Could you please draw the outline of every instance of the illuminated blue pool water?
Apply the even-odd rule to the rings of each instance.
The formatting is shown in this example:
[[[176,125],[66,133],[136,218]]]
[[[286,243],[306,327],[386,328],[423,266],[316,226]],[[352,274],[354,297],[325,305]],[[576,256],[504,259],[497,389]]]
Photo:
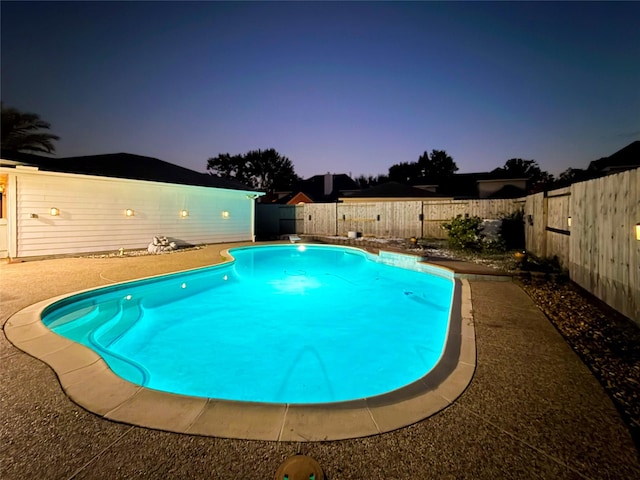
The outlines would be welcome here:
[[[43,312],[43,322],[55,332],[98,351],[115,373],[130,381],[149,388],[186,395],[232,400],[278,403],[326,403],[381,395],[416,381],[430,371],[440,359],[446,340],[454,280],[375,262],[376,257],[359,250],[327,246],[301,245],[281,245],[233,249],[233,263],[95,290],[53,304]]]

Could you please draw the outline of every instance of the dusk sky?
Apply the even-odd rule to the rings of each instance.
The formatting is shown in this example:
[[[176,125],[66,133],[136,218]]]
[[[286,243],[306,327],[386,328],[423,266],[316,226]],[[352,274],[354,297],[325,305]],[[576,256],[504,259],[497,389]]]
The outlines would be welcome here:
[[[512,158],[535,159],[543,169],[557,175],[568,167],[586,168],[590,161],[609,155],[640,138],[640,2],[602,3],[314,2],[1,2],[1,98],[5,105],[36,113],[52,125],[51,132],[59,135],[57,157],[125,152],[155,157],[203,172],[208,158],[224,153],[234,154],[272,147],[292,161],[297,174],[304,178],[328,172],[374,175],[386,173],[393,163],[416,161],[425,150],[447,150],[462,172],[490,171]]]

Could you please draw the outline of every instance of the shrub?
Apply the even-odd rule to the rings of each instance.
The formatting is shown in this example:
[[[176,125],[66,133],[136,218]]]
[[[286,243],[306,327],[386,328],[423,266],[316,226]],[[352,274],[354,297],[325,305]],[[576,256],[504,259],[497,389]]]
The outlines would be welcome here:
[[[443,226],[448,232],[448,243],[450,248],[458,250],[472,250],[477,251],[482,249],[482,237],[480,229],[482,219],[476,216],[472,217],[465,217],[458,215],[448,223],[444,223]]]
[[[524,216],[523,210],[519,210],[503,217],[500,231],[500,235],[504,243],[506,249],[511,250],[518,249],[516,250],[521,250],[525,248]]]

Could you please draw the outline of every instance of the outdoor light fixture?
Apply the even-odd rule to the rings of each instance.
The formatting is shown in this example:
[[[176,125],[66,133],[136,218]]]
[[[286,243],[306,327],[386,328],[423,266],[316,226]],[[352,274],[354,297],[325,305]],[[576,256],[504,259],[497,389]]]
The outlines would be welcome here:
[[[222,211],[222,217],[224,218],[228,218],[230,214],[229,215],[229,211]]]
[[[572,223],[572,218],[570,215],[567,219],[567,223],[568,227],[571,227]]]
[[[133,209],[126,209],[125,211],[125,215],[128,217],[134,216],[135,213]]]
[[[50,209],[50,215],[53,216],[59,216],[60,214],[60,210],[58,208],[54,207],[53,207],[51,208]]]
[[[639,240],[640,242],[640,223],[637,223],[635,226],[635,234],[636,240]]]
[[[184,218],[189,216],[189,212],[188,211],[183,209],[183,210],[180,211],[180,217]]]

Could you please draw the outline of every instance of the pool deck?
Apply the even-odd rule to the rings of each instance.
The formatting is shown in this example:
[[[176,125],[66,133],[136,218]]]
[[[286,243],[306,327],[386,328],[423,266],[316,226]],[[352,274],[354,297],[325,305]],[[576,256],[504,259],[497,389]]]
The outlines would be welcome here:
[[[0,341],[0,438],[0,476],[4,479],[41,478],[162,478],[271,479],[284,459],[299,452],[317,459],[328,479],[501,478],[640,478],[640,458],[626,428],[604,390],[525,293],[514,282],[483,281],[481,275],[487,273],[469,265],[447,262],[447,267],[469,274],[478,364],[469,387],[446,409],[413,425],[379,435],[356,439],[306,443],[227,439],[166,432],[110,421],[88,412],[71,401],[63,391],[55,373],[48,366],[14,347],[3,334],[6,321],[15,313],[35,303],[70,292],[127,280],[203,266],[221,261],[220,251],[232,245],[218,245],[174,254],[115,258],[62,258],[0,265],[0,320],[4,329]]]

